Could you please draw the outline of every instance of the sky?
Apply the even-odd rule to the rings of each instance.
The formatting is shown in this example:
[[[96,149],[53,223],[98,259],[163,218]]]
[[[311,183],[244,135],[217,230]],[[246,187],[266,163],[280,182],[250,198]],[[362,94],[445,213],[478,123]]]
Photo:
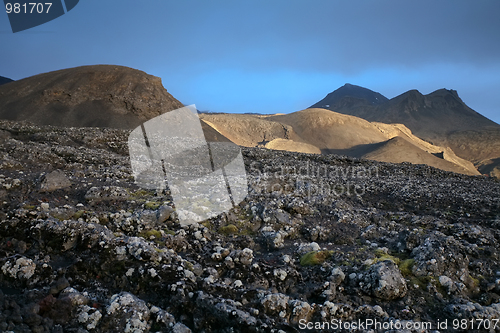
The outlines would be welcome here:
[[[500,124],[500,0],[279,0],[82,0],[71,11],[49,23],[13,34],[6,13],[0,13],[0,76],[18,79],[45,72],[84,65],[109,64],[132,67],[161,78],[164,86],[173,96],[185,104],[194,104],[202,111],[225,112],[289,113],[307,108],[346,83],[360,85],[392,98],[414,88],[425,94],[443,88],[456,90],[464,102],[475,110]]]

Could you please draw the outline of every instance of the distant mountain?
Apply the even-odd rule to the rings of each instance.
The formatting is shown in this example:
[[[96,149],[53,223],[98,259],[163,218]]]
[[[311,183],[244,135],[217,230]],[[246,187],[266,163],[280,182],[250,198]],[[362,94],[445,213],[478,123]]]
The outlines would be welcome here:
[[[309,108],[323,108],[333,110],[340,108],[355,108],[359,106],[373,106],[381,104],[388,101],[389,99],[379,93],[375,92],[363,87],[347,83],[343,86],[329,94],[323,99]]]
[[[390,123],[402,123],[412,130],[414,134],[428,140],[434,140],[441,141],[445,136],[458,131],[474,130],[491,127],[500,127],[499,125],[473,110],[464,103],[458,95],[457,91],[453,90],[440,89],[427,95],[423,95],[416,90],[412,90],[400,95],[377,107],[375,111],[365,117],[369,120]]]
[[[492,175],[499,172],[500,164],[496,164],[500,156],[500,126],[472,109],[464,103],[455,90],[440,89],[424,96],[418,90],[411,90],[389,100],[379,103],[375,103],[373,98],[377,93],[365,88],[350,85],[341,87],[316,104],[333,111],[362,118],[371,121],[375,121],[390,124],[401,123],[407,127],[418,137],[440,146],[449,147],[459,156],[474,163],[482,172],[486,172]],[[324,104],[328,96],[332,96],[332,104]],[[496,169],[492,173],[487,170]],[[355,90],[353,94],[350,90]]]
[[[382,95],[362,87],[346,84],[328,95],[310,108],[315,108],[319,107],[373,121],[388,123],[400,123],[406,125],[416,135],[428,140],[440,139],[453,132],[500,126],[467,106],[460,98],[455,90],[440,89],[424,96],[417,90],[411,90],[389,100]]]
[[[0,85],[2,85],[13,81],[12,79],[1,76],[0,77]]]

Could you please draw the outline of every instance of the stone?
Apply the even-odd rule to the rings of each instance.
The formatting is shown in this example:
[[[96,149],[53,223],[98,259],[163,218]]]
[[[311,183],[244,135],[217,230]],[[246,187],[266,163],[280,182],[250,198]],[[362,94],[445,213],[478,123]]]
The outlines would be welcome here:
[[[56,170],[44,176],[44,178],[40,186],[40,192],[52,192],[60,189],[69,188],[72,184],[71,182],[64,172],[60,170]]]
[[[391,300],[403,297],[407,291],[407,287],[406,282],[396,264],[390,260],[386,260],[377,263],[370,267],[368,271],[363,276],[362,287],[363,291],[380,299],[387,300]]]

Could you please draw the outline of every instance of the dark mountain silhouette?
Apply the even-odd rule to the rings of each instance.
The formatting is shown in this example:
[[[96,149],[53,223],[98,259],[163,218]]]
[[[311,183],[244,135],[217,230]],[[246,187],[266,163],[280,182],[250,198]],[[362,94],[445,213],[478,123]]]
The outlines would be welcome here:
[[[13,81],[12,79],[1,76],[0,77],[0,85],[2,85]]]
[[[381,94],[359,86],[348,83],[329,94],[323,99],[309,108],[323,108],[333,110],[340,108],[355,108],[365,106],[372,106],[381,104],[389,100]]]
[[[367,120],[391,124],[397,123],[404,124],[418,137],[437,145],[450,147],[458,156],[472,162],[483,172],[497,168],[493,173],[498,172],[499,165],[495,164],[500,156],[500,126],[472,109],[464,103],[455,90],[440,89],[426,95],[421,94],[418,90],[411,90],[389,100],[376,104],[370,96],[375,96],[376,93],[365,88],[350,85],[348,88],[358,93],[355,98],[345,86],[338,89],[316,104],[321,105],[330,96],[335,96],[331,100],[335,102],[328,106],[321,106],[332,111],[362,118]]]
[[[455,90],[440,89],[427,95],[423,95],[416,90],[411,90],[392,99],[382,105],[378,106],[375,111],[365,116],[373,121],[389,123],[400,123],[404,124],[411,129],[414,134],[427,140],[435,140],[440,141],[451,133],[459,131],[474,130],[491,127],[500,126],[467,106],[461,99]]]

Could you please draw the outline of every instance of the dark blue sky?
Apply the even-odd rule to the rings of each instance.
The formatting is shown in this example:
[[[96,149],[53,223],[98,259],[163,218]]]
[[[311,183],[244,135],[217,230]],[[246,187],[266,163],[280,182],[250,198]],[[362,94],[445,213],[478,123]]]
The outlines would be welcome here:
[[[500,124],[500,0],[421,0],[417,1],[389,0],[350,1],[322,0],[135,0],[82,0],[74,9],[58,19],[30,30],[12,34],[6,13],[0,13],[0,75],[17,79],[44,72],[83,65],[114,64],[132,67],[162,78],[165,88],[184,104],[196,104],[199,110],[230,112],[288,113],[308,107],[347,82],[369,88],[391,98],[413,88],[425,94],[441,88],[455,89],[469,106]]]

